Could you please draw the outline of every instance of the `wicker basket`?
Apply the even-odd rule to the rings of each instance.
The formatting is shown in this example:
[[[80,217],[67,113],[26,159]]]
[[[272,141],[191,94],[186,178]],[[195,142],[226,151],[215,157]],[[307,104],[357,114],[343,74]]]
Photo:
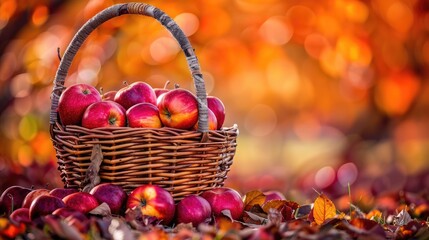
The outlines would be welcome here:
[[[143,184],[153,184],[158,185],[170,191],[176,201],[190,194],[195,194],[223,185],[232,164],[237,144],[238,129],[236,125],[216,131],[208,131],[207,114],[207,104],[205,86],[198,62],[193,49],[185,35],[175,22],[162,11],[150,5],[142,3],[125,3],[111,6],[100,12],[84,24],[71,41],[62,58],[54,80],[54,85],[51,97],[51,113],[50,117],[51,135],[57,158],[61,177],[66,187],[87,191],[98,183],[109,182],[122,186],[128,192]],[[197,131],[183,130],[164,127],[157,129],[132,128],[126,127],[87,129],[83,127],[74,125],[63,126],[58,116],[57,110],[59,98],[65,88],[64,83],[71,63],[78,50],[90,33],[105,21],[124,14],[137,14],[153,17],[169,30],[181,47],[185,55],[195,86],[199,110],[199,127]]]

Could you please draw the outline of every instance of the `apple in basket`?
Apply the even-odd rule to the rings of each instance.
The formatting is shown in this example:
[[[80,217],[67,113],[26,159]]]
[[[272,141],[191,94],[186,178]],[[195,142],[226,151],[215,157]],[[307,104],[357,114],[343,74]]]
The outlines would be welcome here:
[[[90,129],[102,127],[122,127],[126,126],[126,115],[125,110],[122,106],[117,103],[113,101],[103,101],[101,102],[97,102],[90,105],[85,111],[82,120],[82,126]]]
[[[183,89],[177,88],[163,94],[159,97],[157,105],[160,112],[160,117],[162,122],[164,126],[173,128],[182,129],[190,129],[197,123],[198,119],[198,103],[197,99],[190,91]]]
[[[126,109],[128,109],[134,105],[141,103],[147,102],[156,105],[156,95],[152,87],[148,84],[144,82],[135,82],[131,84],[124,87],[117,91],[114,100],[116,102],[123,106]]]
[[[161,224],[167,225],[173,220],[175,212],[175,205],[174,200],[171,194],[166,190],[156,185],[145,184],[140,186],[135,189],[129,194],[128,199],[126,205],[127,209],[131,209],[140,208],[142,215],[148,216],[152,216],[156,218],[161,221]]]
[[[159,112],[158,108],[154,105],[150,103],[140,103],[133,106],[126,111],[126,116],[128,121],[128,125],[129,127],[138,128],[158,128],[162,127],[162,123],[160,119]]]
[[[164,88],[153,88],[156,96],[158,98],[160,95],[169,91],[169,89],[167,89],[168,84],[169,86],[170,81],[167,81],[164,86]]]
[[[224,187],[214,188],[215,189],[207,190],[199,195],[208,201],[212,209],[212,213],[216,216],[223,216],[222,210],[229,210],[232,218],[236,220],[240,218],[243,212],[244,208],[244,204],[241,195],[235,190],[231,188]]]
[[[113,90],[111,91],[109,91],[105,93],[103,93],[102,98],[103,101],[105,101],[109,100],[114,101],[114,98],[117,92],[118,91]]]
[[[101,96],[99,92],[93,86],[86,84],[80,83],[82,84],[75,84],[67,88],[61,95],[59,99],[58,107],[58,111],[60,119],[63,125],[80,125],[84,113],[87,107],[93,103],[101,101]]]
[[[206,200],[200,196],[196,195],[188,195],[179,202],[176,207],[176,218],[178,223],[191,223],[195,227],[202,223],[206,223],[210,222],[212,213],[210,205],[207,200]]]
[[[223,125],[225,117],[225,108],[223,102],[218,98],[214,96],[208,96],[207,99],[207,104],[209,109],[213,112],[216,117],[217,121],[217,129],[221,129]]]
[[[218,128],[217,120],[215,115],[209,108],[208,111],[208,130],[217,130]],[[198,122],[194,125],[193,130],[198,130]]]

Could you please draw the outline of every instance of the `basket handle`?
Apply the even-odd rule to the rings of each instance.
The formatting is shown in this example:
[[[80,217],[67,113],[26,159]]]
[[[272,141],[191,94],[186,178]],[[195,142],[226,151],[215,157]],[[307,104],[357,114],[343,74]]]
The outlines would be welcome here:
[[[199,63],[194,51],[187,37],[173,19],[166,14],[161,10],[148,4],[142,3],[125,3],[114,5],[103,10],[87,21],[77,32],[68,46],[61,60],[55,76],[53,89],[51,95],[51,102],[50,123],[52,127],[57,120],[58,116],[57,111],[60,97],[65,88],[64,83],[72,61],[81,46],[90,33],[100,25],[110,19],[125,14],[137,14],[152,17],[159,21],[164,27],[168,29],[173,36],[177,41],[184,52],[195,86],[199,112],[198,121],[198,131],[204,133],[208,132],[208,111],[205,84],[200,69]]]

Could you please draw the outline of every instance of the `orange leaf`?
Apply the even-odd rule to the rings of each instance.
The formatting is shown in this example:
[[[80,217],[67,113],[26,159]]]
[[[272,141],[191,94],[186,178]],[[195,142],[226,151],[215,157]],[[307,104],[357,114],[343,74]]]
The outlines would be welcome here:
[[[314,221],[319,225],[320,225],[326,220],[330,218],[334,218],[336,214],[336,208],[333,202],[323,194],[321,194],[315,201],[314,203],[313,212]]]
[[[253,206],[257,205],[261,206],[264,204],[266,197],[262,192],[258,190],[254,190],[247,193],[246,194],[244,197],[244,209],[245,211],[249,211]]]

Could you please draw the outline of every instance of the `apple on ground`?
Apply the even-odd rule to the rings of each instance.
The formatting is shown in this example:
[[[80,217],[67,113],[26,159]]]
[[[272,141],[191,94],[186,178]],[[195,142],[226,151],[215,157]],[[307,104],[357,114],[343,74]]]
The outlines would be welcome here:
[[[135,189],[129,194],[128,199],[126,205],[127,209],[140,208],[143,215],[156,217],[157,219],[161,221],[161,224],[167,225],[173,220],[175,212],[175,205],[174,200],[171,194],[166,190],[156,185],[145,184],[140,186]]]
[[[148,84],[144,82],[135,82],[131,84],[124,87],[117,91],[114,100],[116,102],[123,106],[125,109],[129,109],[131,107],[136,104],[141,103],[147,102],[156,105],[156,95],[152,87]]]
[[[126,111],[126,116],[128,121],[128,125],[129,127],[138,128],[160,128],[162,127],[162,123],[160,119],[159,112],[158,108],[154,105],[150,103],[140,103],[133,106]]]
[[[166,93],[162,94],[158,100],[157,106],[159,110],[160,114],[161,121],[164,126],[173,128],[182,129],[190,129],[197,123],[198,119],[198,103],[197,99],[190,91],[183,89],[173,89]]]
[[[19,208],[15,210],[10,214],[9,218],[13,221],[17,223],[31,223],[30,215],[29,213],[29,209],[27,208]]]
[[[4,191],[0,197],[0,214],[4,213],[9,214],[10,214],[16,209],[21,208],[24,200],[27,194],[32,191],[32,189],[20,186],[10,186]]]
[[[164,88],[155,88],[153,89],[157,98],[163,93],[165,93],[169,91],[169,89],[167,89],[167,87],[170,83],[170,81],[166,81],[165,86],[164,84]]]
[[[200,196],[196,195],[188,195],[179,202],[176,207],[176,218],[178,223],[191,223],[195,227],[202,223],[206,223],[210,222],[212,213],[210,205],[207,200],[206,200]]]
[[[39,217],[44,216],[50,214],[59,208],[65,207],[65,206],[64,202],[60,199],[56,197],[48,195],[42,195],[34,199],[29,209],[29,214],[31,219],[33,220]]]
[[[49,195],[49,190],[47,189],[43,189],[44,188],[40,189],[35,189],[31,191],[31,192],[27,194],[23,202],[22,207],[25,208],[30,208],[31,204],[34,200],[35,199],[40,196],[45,195]]]
[[[127,198],[127,194],[123,189],[121,186],[116,185],[109,183],[103,183],[94,187],[90,192],[97,200],[100,204],[104,202],[108,205],[110,209],[112,214],[116,214],[118,215],[124,212],[125,205]]]
[[[223,125],[225,118],[226,113],[225,112],[225,107],[222,101],[218,98],[214,96],[207,96],[207,105],[209,109],[213,112],[216,117],[217,121],[217,129],[221,129]]]
[[[75,84],[67,88],[61,95],[59,99],[58,107],[58,111],[60,119],[63,125],[80,125],[84,113],[87,107],[93,103],[101,101],[101,96],[97,90],[93,86],[86,84],[80,83],[82,84]]]
[[[211,206],[212,212],[215,216],[223,216],[222,210],[229,210],[231,215],[232,219],[237,220],[241,217],[244,209],[244,204],[241,195],[235,190],[231,188],[224,187],[214,188],[215,189],[208,190],[200,194],[200,196],[207,200]]]
[[[66,207],[79,211],[85,214],[86,214],[95,208],[99,206],[99,203],[95,197],[89,193],[85,192],[77,192],[69,195],[62,199],[64,202]]]
[[[266,191],[262,193],[266,196],[265,202],[263,203],[265,203],[272,200],[285,200],[286,198],[283,193],[280,192],[275,190],[268,190],[270,191]]]
[[[61,207],[63,208],[59,208],[52,212],[52,216],[53,215],[63,218],[66,218],[71,215],[78,214],[84,214],[76,210],[66,207]]]
[[[62,199],[66,196],[73,193],[78,192],[78,190],[77,189],[69,188],[54,188],[48,193],[51,195],[59,198]]]
[[[216,117],[213,112],[209,109],[208,110],[208,130],[216,130],[218,129],[217,125],[217,121]],[[193,130],[198,130],[198,122],[194,125]]]
[[[113,90],[102,94],[102,100],[105,101],[109,100],[114,101],[114,98],[117,92],[118,91]]]
[[[90,105],[85,111],[82,120],[82,126],[89,129],[97,128],[102,127],[122,127],[126,126],[126,115],[125,110],[122,106],[117,103],[113,101],[104,101],[100,102],[97,102]]]

